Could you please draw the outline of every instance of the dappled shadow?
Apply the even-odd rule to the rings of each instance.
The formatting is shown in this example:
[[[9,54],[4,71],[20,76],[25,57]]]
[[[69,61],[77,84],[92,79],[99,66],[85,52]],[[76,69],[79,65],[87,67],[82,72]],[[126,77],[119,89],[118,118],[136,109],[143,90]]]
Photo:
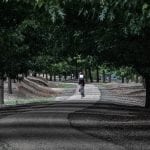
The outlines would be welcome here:
[[[97,139],[102,140],[126,147],[127,149],[131,149],[131,147],[136,150],[136,145],[138,145],[138,141],[144,145],[150,145],[150,110],[141,107],[135,106],[126,106],[115,104],[106,103],[100,102],[95,103],[89,102],[74,102],[60,102],[49,104],[40,104],[28,105],[6,108],[1,110],[2,114],[7,114],[7,117],[3,118],[0,123],[0,139],[7,140],[7,139],[20,140],[25,140],[23,139],[32,140],[63,140],[67,141],[72,138],[76,138],[77,140],[82,141],[83,140],[76,131],[79,131],[87,135]],[[8,113],[11,113],[10,117]]]
[[[68,118],[70,121],[70,125],[74,128],[87,134],[100,139],[115,143],[116,144],[125,146],[125,147],[131,149],[128,147],[130,142],[131,145],[134,150],[138,141],[143,144],[146,142],[149,146],[150,144],[150,110],[141,107],[133,106],[126,106],[108,103],[99,102],[85,109],[69,114]]]

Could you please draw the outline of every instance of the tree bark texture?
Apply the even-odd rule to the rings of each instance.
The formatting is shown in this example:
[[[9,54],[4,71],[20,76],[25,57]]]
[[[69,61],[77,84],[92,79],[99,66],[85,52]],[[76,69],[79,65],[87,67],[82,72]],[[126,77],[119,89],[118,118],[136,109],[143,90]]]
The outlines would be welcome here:
[[[124,77],[122,75],[121,80],[122,78],[122,83],[126,82],[125,81]]]
[[[139,77],[140,76],[136,75],[136,83],[140,82],[139,81]]]
[[[97,81],[98,83],[100,79],[99,78],[99,68],[97,66],[96,71],[97,77]]]
[[[103,79],[103,83],[107,82],[106,81],[106,77],[105,70],[103,70],[103,75],[102,73]]]
[[[67,79],[67,75],[68,74],[64,73],[64,78],[66,82]]]
[[[10,94],[14,93],[12,91],[12,81],[10,77],[8,77],[8,93]]]
[[[54,81],[56,81],[56,75],[54,73]]]
[[[48,74],[46,72],[46,78],[48,81]]]
[[[145,78],[146,92],[146,99],[145,106],[146,108],[150,108],[150,78]]]
[[[92,71],[91,73],[91,68],[89,66],[89,70],[88,68],[89,72],[90,83],[91,82],[93,82]]]
[[[111,83],[111,74],[109,74],[109,83]]]
[[[78,79],[78,68],[77,61],[76,59],[76,63],[75,72],[75,78]]]
[[[4,80],[2,79],[0,79],[0,104],[4,104]]]
[[[129,78],[127,76],[126,81],[126,83],[129,83]]]
[[[61,75],[59,73],[59,81],[61,81]]]
[[[85,81],[88,82],[88,73],[86,67],[85,70]]]
[[[49,80],[52,81],[52,74],[49,74],[50,77]]]

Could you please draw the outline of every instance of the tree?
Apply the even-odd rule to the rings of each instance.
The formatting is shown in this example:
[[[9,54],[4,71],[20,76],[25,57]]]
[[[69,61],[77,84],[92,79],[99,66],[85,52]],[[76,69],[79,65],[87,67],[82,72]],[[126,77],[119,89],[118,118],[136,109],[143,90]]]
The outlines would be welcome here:
[[[150,9],[149,2],[146,0],[142,1],[138,0],[128,1],[130,0],[122,0],[124,1],[116,0],[93,1],[87,0],[74,1],[70,0],[71,1],[63,0],[60,6],[64,8],[65,16],[64,20],[66,25],[71,29],[75,30],[73,36],[76,32],[79,38],[80,36],[80,41],[78,42],[79,48],[75,45],[77,54],[93,56],[92,50],[94,46],[94,53],[99,56],[99,62],[105,62],[115,66],[115,67],[119,67],[123,66],[132,67],[141,75],[145,78],[146,84],[146,107],[150,107],[150,68],[149,70],[150,62],[149,60],[150,54],[149,50],[150,46],[150,37]],[[94,33],[92,37],[90,33]],[[73,21],[69,18],[74,18]]]
[[[29,14],[32,9],[31,4],[25,3],[27,2],[9,1],[1,1],[0,4],[1,8],[0,11],[1,15],[0,20],[0,54],[1,52],[0,59],[1,68],[0,70],[1,88],[0,86],[1,94],[0,103],[3,104],[4,102],[4,91],[3,93],[4,86],[3,88],[4,82],[4,78],[6,75],[10,77],[10,78],[14,78],[21,70],[20,66],[22,66],[22,62],[24,65],[25,52],[28,48],[27,46],[23,44],[24,37],[22,35],[19,29],[19,26],[22,22]],[[22,69],[22,71],[24,70],[25,72],[25,69]]]
[[[54,27],[50,30],[57,18],[60,20],[63,16],[60,11],[60,10],[50,3],[51,4],[40,4],[40,1],[10,0],[4,0],[0,2],[0,8],[1,6],[0,13],[1,13],[0,20],[0,54],[1,52],[0,61],[1,66],[0,74],[0,78],[2,83],[0,87],[1,94],[0,103],[4,103],[3,81],[6,74],[10,78],[15,78],[20,73],[27,73],[32,67],[33,62],[34,58],[39,56],[44,54],[42,53],[48,54],[50,47],[54,47],[52,43],[49,47],[51,36],[50,32],[54,31]]]
[[[33,58],[45,55],[51,56],[56,61],[53,63],[57,64],[67,59],[68,57],[73,58],[80,55],[82,59],[93,58],[92,63],[89,63],[89,71],[93,65],[97,67],[103,63],[111,65],[118,68],[124,66],[134,68],[145,79],[146,87],[146,107],[150,107],[150,68],[149,70],[150,62],[149,60],[150,54],[149,50],[150,46],[150,5],[148,0],[131,0],[133,1],[125,0],[103,0],[99,1],[95,0],[91,1],[91,0],[37,0],[33,1],[17,0],[4,0],[0,2],[0,6],[2,6],[1,13],[3,17],[0,17],[0,48],[2,56],[0,56],[0,63],[2,67],[0,71],[1,80],[5,74],[14,76],[19,72],[23,72],[28,70],[35,59]],[[10,68],[6,65],[1,64],[8,64],[7,57],[14,58],[9,62],[14,62],[16,63],[11,63]],[[8,15],[8,10],[11,10],[12,15]],[[20,54],[22,59],[17,60]],[[77,69],[77,60],[74,65]],[[26,59],[21,56],[27,56]],[[7,43],[7,39],[9,39]]]
[[[126,79],[126,80],[128,83],[130,78],[131,79],[134,72],[133,68],[127,67],[122,67],[118,69],[116,67],[116,75],[120,77],[121,77],[122,83],[126,82],[125,81],[125,77]]]
[[[126,1],[127,0],[121,1],[116,0],[114,1],[109,1],[105,0],[104,3],[102,14],[106,8],[107,11],[105,11],[103,21],[108,23],[106,30],[105,28],[105,33],[102,38],[99,39],[99,44],[101,45],[99,51],[101,51],[102,56],[104,56],[105,60],[106,61],[113,64],[117,66],[124,66],[124,65],[133,67],[137,72],[145,78],[146,84],[146,105],[145,105],[148,109],[150,106],[150,72],[149,65],[150,67],[150,62],[148,58],[150,57],[150,50],[149,52],[150,44],[150,37],[149,39],[150,33],[150,14],[149,16],[150,9],[148,1],[138,1],[140,0]],[[106,46],[106,42],[107,40],[107,44]]]

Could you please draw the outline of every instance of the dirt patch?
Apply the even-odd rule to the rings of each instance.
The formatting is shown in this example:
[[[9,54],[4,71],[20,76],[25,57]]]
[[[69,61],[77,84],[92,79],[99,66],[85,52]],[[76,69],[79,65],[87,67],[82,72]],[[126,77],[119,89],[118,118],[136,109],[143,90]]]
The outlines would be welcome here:
[[[31,81],[30,84],[29,84],[26,86],[33,85],[26,89],[20,89],[23,87],[19,87],[18,84],[19,83],[12,83],[13,93],[14,94],[8,94],[8,84],[9,83],[5,82],[5,86],[4,90],[5,91],[4,95],[5,101],[6,106],[8,104],[12,105],[25,103],[36,102],[36,101],[40,102],[44,101],[48,102],[55,99],[56,96],[72,96],[74,94],[76,87],[76,85],[69,83],[70,84],[66,83],[52,82],[48,82],[48,84],[51,84],[51,87],[45,87],[41,85],[42,84],[36,85],[39,83],[31,83],[34,81]],[[46,96],[43,97],[42,95],[40,96],[34,92],[29,91],[27,90],[31,90],[29,89],[34,90],[37,89],[39,93],[42,92],[47,91],[48,93],[50,88],[50,95]],[[51,91],[54,91],[58,94],[54,94],[56,95],[51,94]],[[27,84],[29,82],[28,80]],[[42,86],[42,90],[41,88]],[[35,89],[34,88],[35,86]],[[51,88],[52,87],[54,88]]]
[[[142,85],[143,84],[134,84],[136,83],[129,84],[125,84],[111,83],[113,84],[108,84],[104,85],[109,91],[109,92],[113,94],[111,95],[121,96],[125,96],[131,98],[138,98],[144,100],[146,95],[146,92]]]

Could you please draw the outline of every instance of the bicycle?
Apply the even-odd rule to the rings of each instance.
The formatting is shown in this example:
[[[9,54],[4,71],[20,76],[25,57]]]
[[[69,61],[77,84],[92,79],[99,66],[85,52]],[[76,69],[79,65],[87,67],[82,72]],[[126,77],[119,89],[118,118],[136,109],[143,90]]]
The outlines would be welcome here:
[[[81,95],[81,98],[85,97],[84,88],[84,86],[82,85],[80,85],[79,91]]]

